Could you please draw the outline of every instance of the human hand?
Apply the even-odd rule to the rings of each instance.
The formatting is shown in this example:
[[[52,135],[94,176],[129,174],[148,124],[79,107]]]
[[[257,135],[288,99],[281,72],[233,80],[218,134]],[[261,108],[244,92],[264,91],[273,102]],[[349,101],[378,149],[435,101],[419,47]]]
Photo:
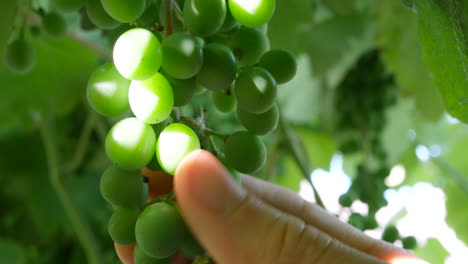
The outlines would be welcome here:
[[[216,262],[221,264],[256,263],[295,263],[332,264],[336,263],[359,264],[367,263],[418,264],[426,263],[410,253],[391,244],[371,238],[355,228],[340,221],[315,204],[308,203],[293,192],[266,182],[247,176],[243,176],[243,185],[239,186],[219,161],[207,151],[199,150],[188,155],[178,168],[174,178],[175,189],[179,206],[186,221],[203,246]]]

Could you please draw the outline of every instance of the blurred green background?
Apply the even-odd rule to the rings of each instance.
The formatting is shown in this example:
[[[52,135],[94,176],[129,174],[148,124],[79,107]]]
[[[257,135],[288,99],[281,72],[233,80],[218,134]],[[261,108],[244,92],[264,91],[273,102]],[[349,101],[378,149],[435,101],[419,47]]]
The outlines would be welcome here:
[[[366,215],[369,207],[358,200],[349,208],[342,208],[338,203],[338,197],[349,189],[351,182],[357,178],[360,164],[367,159],[365,148],[349,151],[342,144],[349,135],[335,126],[344,108],[336,104],[341,89],[356,89],[347,92],[358,102],[348,107],[352,113],[360,113],[359,97],[366,97],[358,87],[344,87],[343,83],[359,59],[370,51],[378,51],[378,57],[392,77],[397,100],[376,120],[382,128],[376,139],[383,148],[390,173],[385,175],[385,187],[374,197],[385,197],[388,204],[375,213],[379,227],[367,233],[378,238],[386,225],[395,224],[403,236],[416,236],[419,247],[414,251],[431,263],[464,263],[468,254],[468,126],[463,122],[468,122],[468,0],[277,0],[276,12],[267,29],[272,48],[289,48],[297,57],[299,69],[294,81],[280,87],[279,104],[290,133],[282,138],[294,146],[298,142],[312,176],[312,180],[328,209],[346,222],[353,211]],[[114,41],[129,26],[122,26],[112,31],[103,31],[92,26],[85,11],[65,14],[69,31],[64,38],[53,38],[44,32],[38,37],[26,36],[36,47],[37,61],[33,70],[25,76],[12,73],[0,62],[0,215],[0,263],[16,264],[31,263],[87,263],[84,247],[91,247],[102,255],[102,263],[119,263],[106,229],[111,210],[99,193],[100,175],[109,164],[102,145],[107,131],[118,119],[100,117],[88,106],[85,95],[87,79],[97,67],[107,61]],[[314,194],[290,152],[284,151],[275,133],[267,138],[270,156],[266,168],[257,175],[298,192],[307,199],[314,200]],[[24,21],[30,24],[38,24],[37,16],[27,8],[28,1],[5,0],[0,11],[0,52],[18,34],[15,30]],[[197,115],[201,107],[207,109],[208,126],[226,133],[241,128],[233,116],[215,111],[206,93],[195,98],[191,105],[181,109],[183,113]],[[50,10],[51,6],[48,0],[31,1],[33,10]],[[360,79],[373,78],[373,71],[359,73]],[[369,177],[370,187],[379,180]]]

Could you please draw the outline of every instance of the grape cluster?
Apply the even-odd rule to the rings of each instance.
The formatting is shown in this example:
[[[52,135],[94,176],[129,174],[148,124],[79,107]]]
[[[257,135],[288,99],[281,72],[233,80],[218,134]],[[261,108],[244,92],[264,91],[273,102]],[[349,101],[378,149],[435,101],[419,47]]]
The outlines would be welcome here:
[[[385,114],[387,109],[396,103],[398,92],[392,75],[387,72],[385,67],[380,59],[378,50],[371,50],[363,55],[357,62],[337,88],[335,93],[336,123],[336,132],[341,144],[340,149],[345,154],[352,154],[357,152],[364,153],[364,160],[357,166],[356,176],[349,191],[338,199],[343,207],[350,207],[355,200],[359,200],[369,205],[369,212],[366,217],[358,213],[353,213],[349,219],[349,223],[361,230],[378,228],[375,218],[375,214],[379,209],[387,204],[383,194],[387,187],[384,182],[385,178],[390,174],[390,170],[380,137],[386,120]]]
[[[294,57],[289,51],[281,49],[271,50],[264,26],[274,13],[275,0],[263,0],[253,3],[237,0],[184,0],[177,1],[147,0],[88,0],[86,6],[90,20],[103,29],[113,28],[122,23],[131,23],[134,27],[122,33],[117,39],[113,48],[113,61],[100,66],[90,77],[87,88],[87,100],[94,110],[103,115],[113,117],[124,114],[129,108],[133,115],[117,122],[108,132],[105,143],[105,150],[113,165],[104,172],[101,181],[101,194],[115,208],[108,225],[110,236],[118,245],[130,245],[136,243],[134,254],[135,263],[169,263],[177,252],[190,259],[201,256],[204,252],[185,224],[179,212],[172,188],[172,178],[181,162],[190,152],[202,148],[212,151],[239,182],[239,173],[254,173],[261,169],[265,163],[267,154],[265,144],[259,136],[268,134],[276,129],[280,115],[276,101],[278,85],[289,81],[295,76],[297,65]],[[181,116],[178,107],[187,105],[200,90],[208,90],[213,103],[220,112],[237,111],[238,118],[245,130],[223,135],[207,128],[205,124],[192,117]],[[223,143],[222,152],[216,150],[207,138],[218,137]]]

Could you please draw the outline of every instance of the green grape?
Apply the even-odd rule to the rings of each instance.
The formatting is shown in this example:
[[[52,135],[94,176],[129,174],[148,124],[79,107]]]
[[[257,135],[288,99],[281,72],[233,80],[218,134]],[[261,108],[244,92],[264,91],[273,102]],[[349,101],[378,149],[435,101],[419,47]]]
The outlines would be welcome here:
[[[133,80],[146,80],[155,74],[160,68],[162,61],[162,50],[161,45],[157,37],[155,36],[148,30],[140,28],[137,28],[129,30],[120,36],[114,46],[113,55],[115,65],[118,70],[125,78]]]
[[[116,28],[121,24],[110,16],[108,14],[104,9],[102,5],[100,0],[87,0],[86,3],[86,9],[88,17],[91,21],[93,24],[102,29],[110,30]]]
[[[225,154],[227,162],[235,169],[241,173],[250,174],[254,173],[261,169],[265,163],[266,159],[266,148],[263,142],[257,137],[253,134],[249,132],[244,131],[240,131],[233,134],[226,140],[225,145]]]
[[[51,0],[52,6],[59,11],[62,12],[66,13],[67,12],[72,12],[76,11],[81,8],[84,4],[84,0]]]
[[[414,236],[410,236],[403,239],[402,240],[403,248],[410,250],[416,248],[417,246],[417,242],[415,237]]]
[[[360,230],[364,230],[366,221],[365,217],[358,213],[353,213],[349,218],[348,223],[356,228]]]
[[[24,39],[17,39],[7,45],[5,49],[5,53],[4,57],[6,65],[10,71],[20,74],[26,74],[30,72],[34,68],[36,61],[36,51],[34,46],[29,42]]]
[[[165,39],[162,44],[163,57],[162,68],[168,75],[178,79],[188,79],[193,77],[198,74],[203,64],[203,53],[202,48],[196,38],[186,33],[175,33]]]
[[[397,228],[395,226],[391,225],[391,226],[386,227],[382,235],[382,240],[386,241],[390,243],[394,243],[399,237],[399,232]]]
[[[224,91],[220,91],[222,92],[212,92],[212,100],[216,108],[220,111],[225,113],[232,112],[236,107],[236,101],[234,95],[229,91],[228,93]]]
[[[105,10],[111,17],[120,22],[133,22],[142,15],[145,9],[146,0],[101,0],[102,5]]]
[[[376,220],[375,215],[368,215],[366,219],[365,218],[365,223],[364,228],[367,230],[371,230],[377,228],[379,226]]]
[[[135,225],[138,218],[140,214],[140,210],[137,208],[130,208],[120,207],[115,210],[108,223],[108,231],[113,241],[121,245],[129,245],[135,242]],[[127,194],[120,194],[123,195],[129,195]]]
[[[128,99],[128,90],[131,82],[120,75],[115,67],[112,63],[106,63],[97,69],[92,75],[87,86],[87,98],[89,103],[96,112],[106,116],[115,116],[121,114],[127,110],[129,106]]]
[[[204,87],[211,90],[218,91],[226,90],[231,84],[234,80],[236,76],[237,70],[237,64],[234,55],[231,50],[227,47],[223,45],[215,43],[212,43],[207,45],[203,48],[204,62],[201,70],[197,77],[198,82]]]
[[[179,247],[183,235],[184,225],[182,218],[177,208],[167,203],[156,203],[146,207],[139,217],[136,223],[135,232],[137,243],[141,248],[144,253],[151,257],[158,258],[166,258],[173,255]]]
[[[178,250],[182,256],[183,256],[190,259],[195,259],[196,257],[204,254],[204,250],[200,245],[198,241],[195,238],[187,226],[184,226],[183,236],[181,240],[180,246]]]
[[[132,81],[129,90],[129,94],[128,94],[130,106],[133,112],[137,118],[148,124],[154,124],[159,123],[167,119],[172,111],[174,104],[174,97],[171,85],[167,79],[160,73],[157,73],[149,79],[142,81]]]
[[[134,263],[137,264],[171,264],[172,262],[173,257],[172,256],[165,258],[154,258],[146,254],[141,248],[138,244],[137,244],[134,249]]]
[[[65,20],[63,16],[58,13],[54,11],[51,12],[43,16],[43,25],[44,29],[50,36],[58,38],[64,36],[67,30],[67,25]]]
[[[256,67],[246,69],[240,73],[236,81],[234,92],[237,101],[238,107],[247,112],[259,114],[267,111],[272,108],[277,96],[277,89],[276,82],[271,74],[263,68]]]
[[[348,193],[341,195],[339,198],[339,204],[344,207],[351,207],[351,206],[354,201],[353,197]]]
[[[254,28],[259,27],[268,22],[271,18],[275,10],[275,0],[229,0],[229,6],[233,16],[236,20],[244,26]]]
[[[275,130],[278,125],[279,121],[279,112],[277,104],[274,104],[271,109],[263,113],[259,114],[255,114],[244,111],[241,109],[237,109],[237,115],[242,125],[249,131],[258,135],[264,135],[269,133]]]
[[[161,133],[158,140],[156,148],[156,152],[159,163],[164,170],[169,174],[174,175],[177,168],[181,161],[190,153],[200,148],[200,142],[195,132],[189,127],[183,124],[175,123],[166,127]]]
[[[250,66],[258,63],[263,54],[265,54],[270,48],[270,44],[267,35],[260,30],[255,28],[249,28],[243,27],[234,33],[231,42],[231,47],[235,54],[238,60],[239,64],[246,66]]]
[[[103,197],[108,203],[116,207],[138,207],[142,201],[140,199],[141,195],[143,182],[143,178],[139,170],[129,171],[121,169],[115,166],[110,166],[103,174],[100,181],[100,190]]]
[[[122,120],[113,126],[106,137],[105,146],[106,152],[111,161],[124,168],[131,169],[143,168],[147,164],[150,162],[155,152],[156,136],[151,126],[135,118],[129,118]]]
[[[183,106],[189,103],[195,94],[196,92],[197,86],[197,82],[195,78],[188,79],[184,80],[172,78],[168,76],[167,77],[167,78],[172,88],[172,89],[174,96],[174,106],[177,107]]]
[[[227,9],[225,0],[186,0],[184,5],[183,12],[186,26],[192,31],[197,34],[203,36],[209,36],[215,34],[222,26],[224,22],[226,15],[226,9]]]
[[[150,26],[156,24],[159,20],[159,15],[163,10],[160,8],[162,4],[160,0],[148,0],[147,2],[147,6],[144,12],[141,16],[138,21],[141,26]]]
[[[283,49],[279,49],[275,50],[271,50],[263,55],[260,60],[259,65],[269,71],[275,79],[278,84],[282,84],[292,80],[296,73],[297,69],[297,64],[294,55],[290,51]]]
[[[223,24],[220,30],[219,31],[224,33],[225,32],[229,32],[240,26],[240,24],[235,20],[230,11],[230,9],[228,5],[227,6],[227,10],[225,19]]]

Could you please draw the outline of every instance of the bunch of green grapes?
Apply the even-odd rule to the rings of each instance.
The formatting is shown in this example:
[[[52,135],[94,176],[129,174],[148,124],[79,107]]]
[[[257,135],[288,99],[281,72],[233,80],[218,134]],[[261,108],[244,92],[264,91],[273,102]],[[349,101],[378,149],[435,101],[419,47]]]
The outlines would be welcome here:
[[[357,152],[364,153],[364,161],[358,165],[355,178],[349,191],[338,199],[343,207],[350,207],[355,200],[359,200],[369,205],[369,214],[365,216],[355,213],[349,218],[349,223],[361,230],[378,228],[374,214],[382,207],[388,205],[383,195],[387,187],[384,182],[386,177],[390,174],[390,168],[387,163],[387,157],[380,139],[386,120],[385,114],[387,109],[396,103],[398,93],[392,75],[388,73],[384,65],[380,59],[378,50],[371,50],[363,55],[349,72],[335,92],[336,123],[336,132],[341,144],[340,149],[346,154],[351,154]]]
[[[134,27],[119,36],[113,48],[113,61],[100,66],[90,78],[87,88],[87,97],[90,105],[100,114],[111,117],[122,115],[129,109],[133,115],[117,122],[108,133],[105,144],[106,153],[113,164],[103,175],[101,181],[101,194],[115,209],[108,226],[111,237],[118,246],[131,246],[135,263],[170,263],[176,253],[190,259],[205,255],[204,251],[186,226],[180,214],[172,189],[172,178],[182,160],[191,152],[201,148],[212,151],[239,182],[239,173],[253,174],[264,166],[266,159],[266,146],[259,136],[268,134],[276,129],[280,115],[276,101],[278,85],[290,81],[296,73],[296,60],[290,52],[282,49],[270,50],[269,40],[263,28],[272,16],[275,8],[275,0],[242,1],[238,0],[182,0],[178,1],[140,0],[88,0],[85,5],[91,21],[103,29],[112,28],[122,23],[131,23]],[[209,96],[218,110],[222,112],[237,111],[238,120],[246,129],[224,136],[210,129],[202,122],[190,116],[180,116],[179,107],[189,104],[200,89],[211,91],[203,96]],[[218,151],[213,142],[216,136],[223,142],[222,152]]]
[[[67,30],[67,24],[65,19],[61,13],[54,9],[47,12],[41,9],[37,10],[29,10],[32,12],[37,14],[41,23],[37,24],[28,20],[24,14],[20,14],[22,1],[18,1],[18,17],[17,22],[11,33],[10,40],[7,45],[4,52],[4,63],[11,72],[22,75],[30,73],[33,70],[36,63],[36,50],[32,40],[39,38],[44,30],[50,37],[59,38],[64,36]],[[60,10],[65,10],[73,11],[69,9],[73,4],[76,5],[85,0],[53,0],[54,5],[60,6]],[[30,9],[30,6],[25,6],[26,10]],[[79,4],[78,8],[82,6]]]

